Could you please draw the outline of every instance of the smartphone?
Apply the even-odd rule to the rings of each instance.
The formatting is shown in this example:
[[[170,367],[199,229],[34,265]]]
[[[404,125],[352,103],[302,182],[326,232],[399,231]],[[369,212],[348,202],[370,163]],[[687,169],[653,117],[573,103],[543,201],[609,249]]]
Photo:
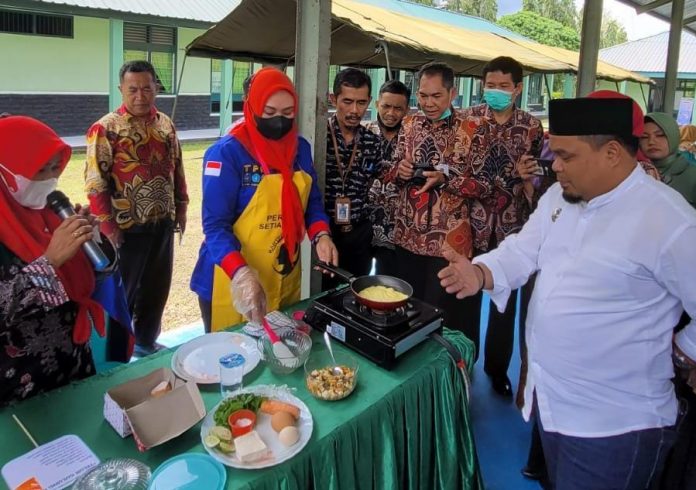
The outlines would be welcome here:
[[[547,177],[555,181],[556,179],[556,173],[552,170],[553,160],[537,158],[533,160],[535,160],[537,164],[537,168],[533,173],[540,176]]]

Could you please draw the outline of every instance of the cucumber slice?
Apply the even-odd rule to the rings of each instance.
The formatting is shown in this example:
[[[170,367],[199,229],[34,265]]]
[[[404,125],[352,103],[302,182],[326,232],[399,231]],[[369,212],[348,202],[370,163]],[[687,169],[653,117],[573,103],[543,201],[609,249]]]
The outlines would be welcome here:
[[[218,446],[218,448],[221,452],[229,454],[229,453],[233,453],[235,451],[235,447],[233,443],[224,442],[220,442]]]
[[[205,446],[212,449],[213,448],[217,447],[221,442],[219,438],[214,435],[209,435],[204,438],[204,442]]]
[[[215,426],[209,431],[209,435],[214,435],[222,441],[228,441],[226,442],[232,441],[232,434],[229,428],[219,426]]]

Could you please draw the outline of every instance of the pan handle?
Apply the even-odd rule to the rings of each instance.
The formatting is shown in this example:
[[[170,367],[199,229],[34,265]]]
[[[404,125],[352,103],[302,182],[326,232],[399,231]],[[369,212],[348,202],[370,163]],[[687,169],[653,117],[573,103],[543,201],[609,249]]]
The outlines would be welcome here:
[[[345,270],[327,263],[325,262],[317,261],[314,266],[319,269],[323,272],[328,272],[333,274],[341,278],[349,283],[353,282],[356,277],[349,272]]]

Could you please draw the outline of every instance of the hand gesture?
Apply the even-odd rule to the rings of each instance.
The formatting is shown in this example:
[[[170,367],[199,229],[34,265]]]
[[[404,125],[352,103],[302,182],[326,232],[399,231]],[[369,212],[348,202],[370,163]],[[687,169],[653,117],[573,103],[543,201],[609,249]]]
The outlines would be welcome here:
[[[443,257],[449,261],[449,265],[441,270],[438,274],[441,286],[450,294],[456,294],[456,298],[460,299],[477,294],[482,288],[484,280],[480,271],[465,257],[454,252],[450,247],[443,248]]]

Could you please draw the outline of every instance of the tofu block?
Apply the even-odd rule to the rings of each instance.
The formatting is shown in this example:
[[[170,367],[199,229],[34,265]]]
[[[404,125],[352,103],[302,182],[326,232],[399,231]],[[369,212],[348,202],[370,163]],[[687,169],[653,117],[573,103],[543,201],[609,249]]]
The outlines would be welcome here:
[[[254,430],[250,432],[234,439],[234,443],[236,450],[236,454],[241,462],[254,462],[266,456],[268,450],[266,445],[256,431]]]

